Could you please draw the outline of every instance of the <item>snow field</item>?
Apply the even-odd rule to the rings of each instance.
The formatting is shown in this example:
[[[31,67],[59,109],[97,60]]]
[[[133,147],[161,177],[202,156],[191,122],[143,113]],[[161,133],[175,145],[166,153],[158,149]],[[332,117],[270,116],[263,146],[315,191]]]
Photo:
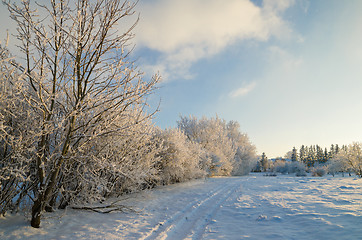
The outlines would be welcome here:
[[[70,209],[47,214],[40,229],[31,228],[24,216],[19,215],[0,218],[0,239],[170,239],[174,240],[181,239],[347,239],[361,239],[362,233],[362,180],[354,177],[332,177],[328,176],[323,178],[305,177],[301,178],[289,176],[266,177],[261,174],[254,174],[244,177],[230,177],[212,178],[204,180],[195,180],[190,182],[161,187],[152,190],[126,196],[120,204],[130,207],[135,211],[115,212],[104,214]]]
[[[242,192],[236,199],[228,199],[215,217],[215,223],[210,225],[208,231],[204,234],[204,239],[328,239],[361,239],[362,233],[362,198],[361,179],[349,178],[299,178],[279,176],[275,177],[249,177],[242,183]]]

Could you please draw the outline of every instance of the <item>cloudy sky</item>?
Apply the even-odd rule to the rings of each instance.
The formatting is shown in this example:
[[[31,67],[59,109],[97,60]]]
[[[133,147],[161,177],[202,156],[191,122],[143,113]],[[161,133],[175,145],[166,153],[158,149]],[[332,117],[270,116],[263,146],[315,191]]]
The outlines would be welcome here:
[[[339,0],[226,0],[140,0],[137,9],[140,13],[141,20],[135,31],[136,50],[134,54],[141,68],[148,74],[159,72],[163,78],[159,91],[149,100],[154,104],[161,100],[160,112],[155,119],[156,124],[163,128],[175,126],[180,115],[188,115],[212,117],[216,115],[226,120],[235,120],[240,123],[242,132],[246,132],[260,153],[265,152],[269,158],[283,155],[295,146],[317,144],[328,148],[332,143],[345,144],[362,140],[362,1],[358,0],[343,1]],[[0,6],[0,14],[3,19],[4,6]]]

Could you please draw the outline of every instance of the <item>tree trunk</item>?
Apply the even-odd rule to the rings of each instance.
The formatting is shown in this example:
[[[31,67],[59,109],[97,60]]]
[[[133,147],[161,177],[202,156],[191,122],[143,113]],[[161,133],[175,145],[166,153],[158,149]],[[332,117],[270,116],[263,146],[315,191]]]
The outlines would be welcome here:
[[[35,202],[32,208],[32,213],[31,226],[35,228],[39,228],[40,226],[41,215],[42,209],[42,200],[43,196],[41,194]]]
[[[69,149],[70,141],[70,137],[71,137],[74,126],[75,120],[75,116],[73,116],[70,121],[70,125],[68,129],[67,134],[60,158],[55,166],[55,168],[51,173],[50,178],[49,176],[49,181],[46,185],[46,188],[40,188],[41,193],[35,202],[32,208],[32,215],[31,226],[35,228],[39,228],[40,224],[41,214],[45,207],[48,201],[50,196],[52,195],[60,170],[61,167],[63,163],[64,159],[63,157],[67,155]],[[42,168],[38,168],[38,170],[40,169]]]

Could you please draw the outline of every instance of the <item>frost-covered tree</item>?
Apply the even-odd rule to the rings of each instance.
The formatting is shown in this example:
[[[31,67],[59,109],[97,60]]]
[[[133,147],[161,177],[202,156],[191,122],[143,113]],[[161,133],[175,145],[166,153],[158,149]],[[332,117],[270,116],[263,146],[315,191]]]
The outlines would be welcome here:
[[[288,151],[284,156],[285,159],[292,159],[292,154],[293,152],[292,151]]]
[[[74,161],[65,163],[62,173],[63,180],[58,184],[61,184],[59,197],[61,197],[59,204],[62,208],[71,203],[80,203],[92,200],[100,200],[106,197],[118,195],[135,191],[153,186],[158,173],[155,165],[159,159],[158,155],[162,147],[155,138],[156,130],[149,118],[142,120],[147,115],[140,109],[129,109],[121,115],[113,123],[122,126],[130,126],[109,134],[91,139],[88,143],[79,148]],[[86,161],[84,157],[88,158]]]
[[[17,80],[21,78],[21,74],[12,64],[13,59],[5,46],[0,45],[0,214],[4,215],[7,210],[13,210],[19,207],[23,198],[32,187],[30,176],[30,171],[33,166],[31,163],[32,152],[34,151],[34,140],[33,136],[37,134],[36,130],[33,125],[34,115],[30,107],[22,97],[22,92],[25,87],[22,82]]]
[[[25,0],[18,4],[13,4],[6,1],[11,17],[17,24],[17,38],[20,42],[21,57],[15,59],[11,64],[24,75],[16,80],[16,85],[21,85],[20,101],[26,105],[26,119],[32,117],[31,132],[33,142],[28,146],[29,152],[26,157],[30,163],[31,197],[33,201],[31,226],[39,228],[42,211],[54,200],[65,179],[80,179],[73,176],[80,173],[85,181],[78,184],[88,184],[94,174],[92,164],[101,160],[102,153],[95,153],[96,147],[90,145],[117,132],[132,128],[132,126],[146,119],[149,115],[137,118],[137,121],[120,121],[119,118],[125,118],[132,109],[143,109],[145,97],[153,91],[159,78],[155,76],[149,81],[143,81],[142,76],[129,56],[130,42],[134,23],[121,32],[117,31],[119,24],[128,22],[128,17],[134,13],[135,4],[130,1],[106,0],[78,0],[73,2],[62,0],[52,0],[44,4],[31,4],[29,0]]]
[[[360,177],[362,177],[362,144],[357,142],[354,142],[347,147],[347,163],[351,170],[355,172],[355,174],[359,176]]]
[[[360,177],[362,177],[362,144],[357,142],[353,143],[340,149],[339,150],[337,154],[330,160],[329,167],[329,171],[333,173],[334,172],[342,172],[351,171],[353,172]]]
[[[176,128],[176,129],[159,130],[157,135],[161,139],[163,147],[161,151],[158,154],[159,158],[158,163],[159,177],[162,184],[167,184],[180,182],[205,176],[206,172],[203,168],[204,162],[206,157],[205,152],[198,143],[189,141],[186,136],[181,130]]]
[[[204,117],[199,120],[195,117],[185,117],[181,116],[181,118],[178,122],[178,127],[183,131],[190,141],[195,142],[200,144],[203,149],[207,152],[207,157],[210,159],[208,167],[209,173],[212,175],[230,175],[233,169],[235,150],[232,143],[231,139],[227,135],[227,129],[225,121],[217,117],[208,119]]]
[[[190,141],[199,143],[206,152],[208,157],[209,161],[204,161],[208,166],[209,171],[211,175],[241,175],[249,173],[253,167],[255,167],[257,160],[255,146],[251,143],[247,134],[240,132],[240,126],[238,122],[234,121],[227,122],[217,117],[209,119],[205,117],[201,118],[200,120],[195,117],[182,117],[178,122],[179,128],[183,131]]]
[[[243,175],[247,174],[255,167],[257,160],[256,151],[256,147],[251,143],[247,134],[240,132],[240,126],[238,122],[234,121],[227,122],[227,130],[228,136],[231,140],[234,148],[236,150],[234,158],[234,164],[233,168],[232,175]]]
[[[328,172],[334,176],[335,174],[340,172],[343,174],[348,171],[348,165],[346,156],[346,152],[342,151],[337,154],[334,155],[328,162]]]

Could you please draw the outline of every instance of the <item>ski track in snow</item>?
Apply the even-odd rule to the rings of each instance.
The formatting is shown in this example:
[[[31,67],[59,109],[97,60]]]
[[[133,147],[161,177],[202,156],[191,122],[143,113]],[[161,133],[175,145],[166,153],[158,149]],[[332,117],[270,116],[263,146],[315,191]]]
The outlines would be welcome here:
[[[206,227],[216,212],[230,195],[238,188],[240,187],[238,182],[234,182],[222,185],[214,191],[210,192],[206,197],[192,202],[179,212],[157,225],[149,232],[146,235],[143,239],[147,240],[156,239],[201,239]]]
[[[131,207],[137,212],[118,212],[103,214],[69,209],[52,213],[46,213],[39,230],[29,227],[29,216],[25,217],[20,214],[0,218],[0,240],[17,239],[36,240],[47,239],[124,239],[128,240],[139,239],[145,240],[162,239],[176,240],[181,239],[220,239],[237,240],[241,239],[304,240],[316,239],[357,240],[362,239],[362,179],[354,177],[334,177],[328,176],[321,178],[284,176],[266,177],[261,174],[253,174],[243,177],[230,177],[212,178],[205,180],[195,180],[188,182],[166,186],[126,196],[120,204]]]

